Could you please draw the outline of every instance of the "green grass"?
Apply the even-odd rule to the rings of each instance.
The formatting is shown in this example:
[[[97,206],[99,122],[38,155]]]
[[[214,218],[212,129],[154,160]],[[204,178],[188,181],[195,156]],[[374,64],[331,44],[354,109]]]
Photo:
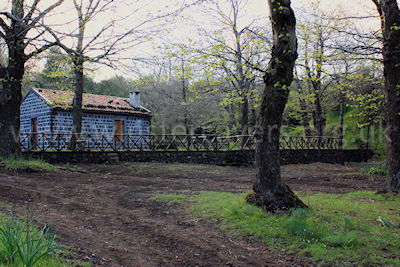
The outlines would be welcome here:
[[[164,202],[173,203],[177,203],[182,202],[182,201],[187,199],[188,197],[187,195],[169,194],[161,194],[163,195],[158,195],[151,197],[151,200],[161,201]]]
[[[57,170],[57,167],[41,160],[35,159],[25,159],[21,157],[16,157],[12,156],[8,158],[0,158],[0,168],[3,168],[11,170],[20,170],[24,171],[35,170],[49,170],[53,171]]]
[[[58,247],[54,241],[55,237],[50,228],[46,227],[39,231],[29,219],[19,220],[13,216],[5,216],[4,214],[0,214],[0,266],[55,266],[91,266],[87,263],[79,262],[66,259],[59,256],[61,252],[64,255],[71,255],[70,249]]]
[[[181,199],[178,194],[166,194],[153,197],[159,201],[175,202],[184,201],[191,204],[186,216],[193,216],[199,219],[205,219],[217,223],[225,231],[233,235],[250,235],[267,243],[268,248],[278,252],[283,250],[289,253],[295,253],[304,259],[318,265],[383,265],[400,266],[400,258],[392,258],[393,255],[400,255],[400,229],[382,226],[378,219],[383,218],[397,225],[400,219],[398,212],[400,208],[400,195],[394,196],[377,195],[371,192],[357,192],[346,194],[315,194],[302,197],[304,202],[311,207],[310,209],[293,211],[291,215],[284,213],[272,215],[264,212],[258,208],[247,204],[244,199],[246,194],[238,194],[204,191],[197,195],[183,194]]]
[[[223,170],[227,170],[222,167],[215,166],[212,168],[209,167],[209,165],[194,164],[176,163],[160,163],[156,162],[146,163],[139,163],[127,162],[123,164],[128,168],[135,169],[135,168],[152,169],[164,170],[173,171],[193,171],[211,173],[219,173]]]

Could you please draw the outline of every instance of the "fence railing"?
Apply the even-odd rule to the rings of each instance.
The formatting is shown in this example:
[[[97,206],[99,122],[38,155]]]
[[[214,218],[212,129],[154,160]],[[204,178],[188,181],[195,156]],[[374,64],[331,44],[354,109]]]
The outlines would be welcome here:
[[[155,134],[141,135],[120,135],[83,133],[75,143],[74,150],[87,151],[189,151],[221,151],[244,150],[251,150],[255,149],[256,143],[256,137],[249,135],[222,136],[214,135],[174,135],[170,134],[162,135]],[[20,133],[20,143],[22,151],[64,151],[71,150],[71,143],[73,140],[71,133]],[[305,149],[340,149],[340,143],[338,138],[325,137],[281,136],[280,143],[280,149],[296,150]]]

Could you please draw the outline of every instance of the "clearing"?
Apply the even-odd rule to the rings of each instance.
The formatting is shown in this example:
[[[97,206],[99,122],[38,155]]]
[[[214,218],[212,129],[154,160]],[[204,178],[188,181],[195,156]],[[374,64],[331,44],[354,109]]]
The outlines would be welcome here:
[[[21,172],[0,169],[0,203],[5,204],[3,209],[12,209],[23,215],[28,209],[37,223],[47,223],[53,226],[62,243],[72,247],[78,259],[105,266],[160,265],[231,265],[240,266],[273,264],[280,265],[306,265],[303,261],[285,253],[271,253],[265,244],[248,236],[232,237],[223,232],[218,225],[204,220],[194,220],[184,216],[186,203],[170,204],[149,199],[158,194],[190,191],[195,193],[204,190],[227,192],[244,192],[251,189],[255,175],[254,168],[223,167],[203,165],[144,163],[122,163],[118,165],[90,165],[68,166],[59,171]],[[361,164],[345,166],[320,163],[307,165],[291,165],[283,166],[283,178],[294,190],[311,193],[321,192],[330,193],[342,193],[364,190],[376,191],[383,188],[385,178],[361,173]]]

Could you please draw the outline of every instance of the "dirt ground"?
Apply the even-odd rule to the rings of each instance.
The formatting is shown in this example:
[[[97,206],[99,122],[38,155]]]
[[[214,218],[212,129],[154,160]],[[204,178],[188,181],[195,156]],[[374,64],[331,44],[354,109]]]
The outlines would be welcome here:
[[[285,253],[271,253],[264,243],[253,240],[249,237],[233,238],[224,234],[218,226],[204,221],[191,220],[182,215],[184,204],[170,205],[149,199],[156,194],[186,190],[196,191],[207,190],[233,192],[244,192],[251,188],[255,175],[254,169],[198,165],[160,164],[122,164],[116,165],[88,165],[70,166],[65,170],[54,172],[16,172],[0,170],[0,202],[8,205],[21,214],[25,214],[28,209],[38,224],[46,223],[53,226],[60,237],[60,243],[73,247],[78,259],[91,262],[95,265],[110,266],[152,266],[156,265],[171,266],[175,265],[206,266],[224,265],[245,266],[280,266],[285,265],[302,266],[307,264],[293,256]],[[283,166],[283,178],[293,189],[298,191],[340,193],[362,190],[378,190],[383,188],[384,179],[360,173],[360,165],[347,166],[324,164]]]

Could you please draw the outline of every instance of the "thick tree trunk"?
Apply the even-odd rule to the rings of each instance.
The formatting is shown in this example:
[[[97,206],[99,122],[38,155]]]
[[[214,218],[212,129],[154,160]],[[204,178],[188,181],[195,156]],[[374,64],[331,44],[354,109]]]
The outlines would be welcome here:
[[[281,175],[279,159],[279,147],[280,129],[282,121],[282,115],[288,99],[290,85],[293,79],[293,70],[295,61],[297,57],[297,40],[295,30],[296,23],[294,13],[290,6],[290,0],[269,0],[274,40],[271,59],[269,63],[269,67],[264,77],[265,87],[260,108],[256,133],[257,143],[255,158],[257,171],[256,182],[253,187],[254,192],[248,195],[246,198],[248,202],[264,208],[268,211],[285,210],[296,207],[307,207],[291,190],[281,179]]]
[[[400,11],[396,0],[373,0],[377,7],[381,17],[383,37],[383,52],[384,66],[385,88],[385,103],[386,111],[387,133],[387,149],[386,156],[388,164],[387,185],[387,191],[393,191],[400,190]]]
[[[19,137],[20,131],[20,107],[22,99],[21,91],[23,78],[25,70],[25,63],[29,58],[42,52],[51,46],[48,44],[39,48],[35,48],[31,49],[29,54],[25,54],[25,49],[29,43],[25,43],[27,34],[30,30],[35,28],[38,21],[43,21],[43,18],[48,12],[62,3],[60,0],[50,6],[44,11],[39,13],[35,20],[32,16],[37,13],[36,4],[34,4],[29,8],[29,12],[25,17],[25,12],[24,0],[11,0],[11,12],[12,16],[5,16],[9,19],[10,23],[3,21],[0,24],[2,31],[2,40],[6,43],[8,51],[8,61],[6,67],[0,67],[0,156],[7,157],[11,155],[20,155]]]
[[[2,82],[0,90],[0,157],[7,157],[11,155],[19,155],[21,151],[19,143],[20,125],[20,108],[22,97],[21,92],[23,73],[24,75],[24,61],[18,60],[14,62],[11,60],[8,68],[3,68],[0,75]]]
[[[75,150],[76,148],[76,141],[81,138],[82,126],[82,116],[83,118],[82,109],[82,99],[84,87],[83,61],[78,59],[74,60],[74,77],[75,89],[73,101],[72,112],[72,117],[73,121],[72,126],[72,136],[70,149]]]

